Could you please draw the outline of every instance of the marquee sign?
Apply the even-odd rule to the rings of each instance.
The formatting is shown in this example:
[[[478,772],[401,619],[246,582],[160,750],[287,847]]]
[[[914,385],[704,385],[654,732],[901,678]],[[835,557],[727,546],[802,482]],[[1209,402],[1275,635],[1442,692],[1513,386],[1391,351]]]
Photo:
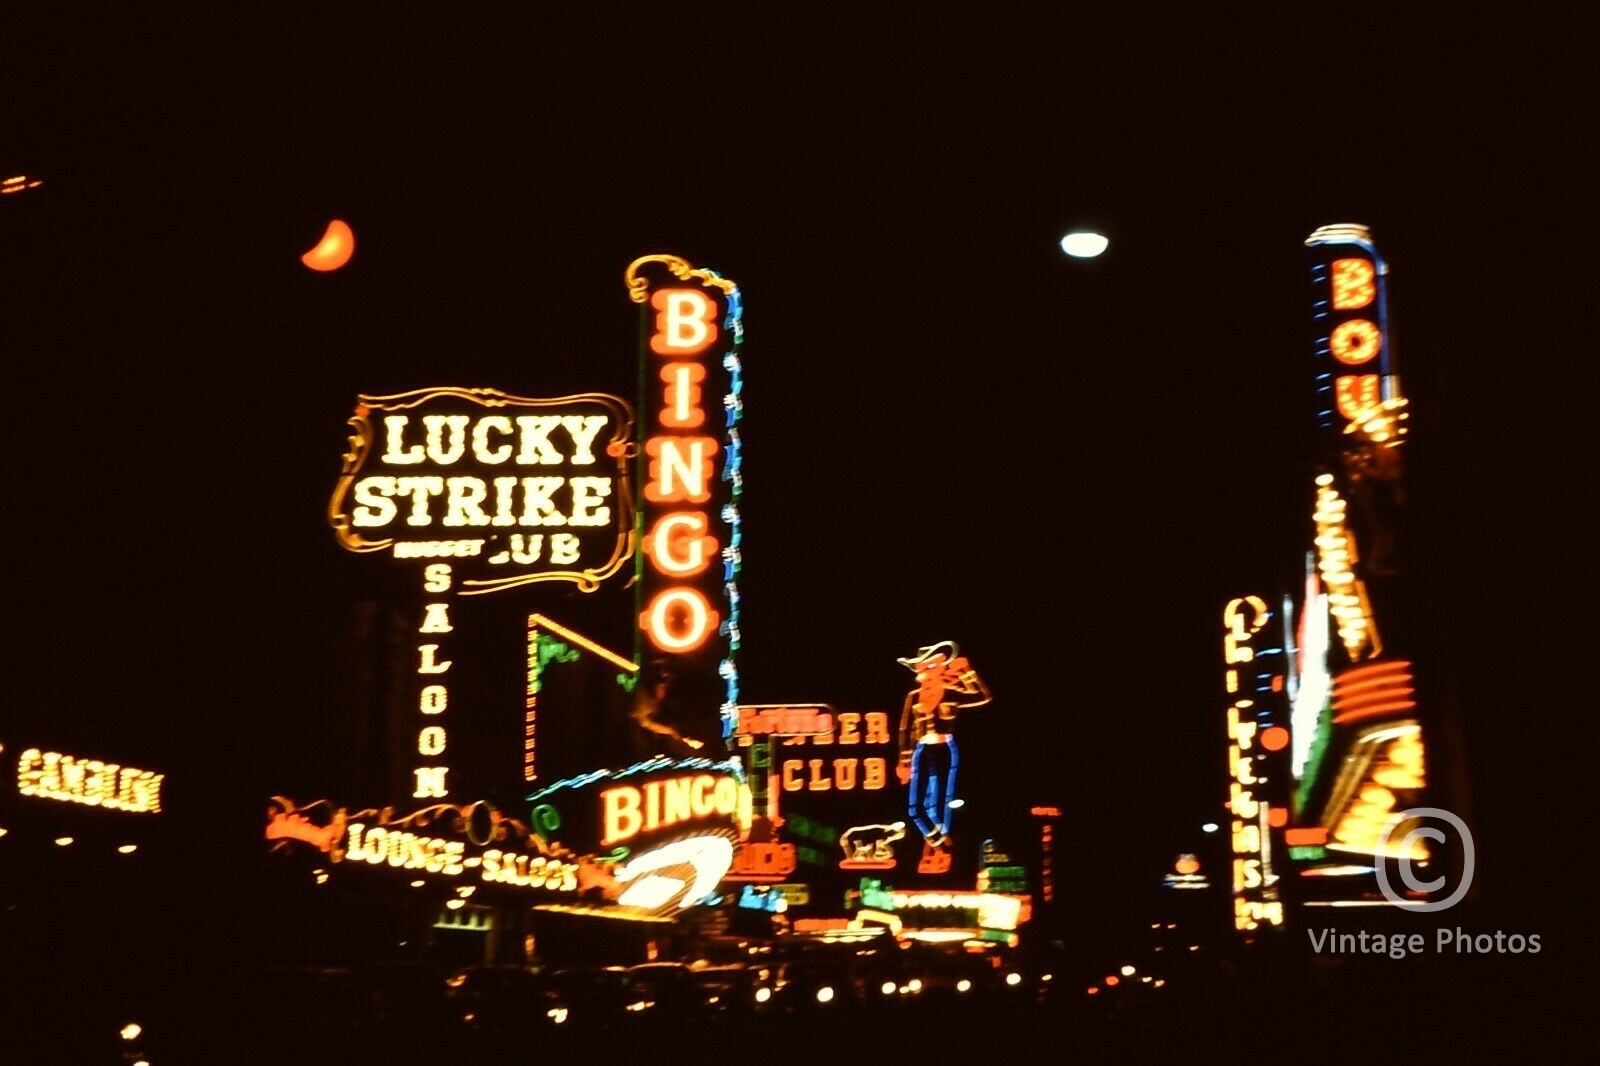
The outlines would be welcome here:
[[[565,581],[592,592],[631,556],[634,513],[630,479],[633,419],[626,402],[600,393],[535,400],[480,388],[431,388],[390,396],[360,396],[350,420],[349,448],[327,512],[340,546],[354,552],[388,552],[397,559],[449,559],[460,571],[460,595],[482,594],[541,581]]]

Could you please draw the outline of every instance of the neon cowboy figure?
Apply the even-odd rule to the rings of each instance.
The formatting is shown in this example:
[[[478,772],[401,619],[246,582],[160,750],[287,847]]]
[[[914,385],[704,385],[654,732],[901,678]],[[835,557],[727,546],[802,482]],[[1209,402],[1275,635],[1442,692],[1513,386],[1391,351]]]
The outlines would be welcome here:
[[[914,657],[896,659],[916,673],[917,687],[906,696],[899,731],[900,755],[896,771],[899,781],[908,787],[908,815],[930,848],[947,847],[959,756],[952,729],[957,711],[986,705],[992,699],[988,688],[950,640],[921,648]],[[978,697],[963,702],[945,698],[949,695]]]

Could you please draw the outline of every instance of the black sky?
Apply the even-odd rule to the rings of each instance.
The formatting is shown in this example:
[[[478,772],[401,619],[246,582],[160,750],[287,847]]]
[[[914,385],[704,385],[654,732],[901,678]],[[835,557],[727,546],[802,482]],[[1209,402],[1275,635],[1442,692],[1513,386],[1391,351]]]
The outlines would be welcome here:
[[[1170,6],[1087,14],[1080,6],[859,14],[814,7],[792,22],[663,9],[644,16],[288,14],[173,16],[31,13],[6,28],[0,169],[43,175],[45,187],[0,201],[0,333],[12,396],[4,434],[5,541],[15,582],[0,719],[88,749],[100,742],[195,766],[222,809],[251,813],[320,716],[304,622],[363,589],[365,563],[337,550],[323,518],[354,396],[453,383],[538,395],[630,388],[637,323],[620,272],[638,254],[671,251],[738,281],[746,306],[745,691],[749,699],[894,709],[907,682],[894,657],[954,637],[988,676],[1029,792],[1066,806],[1085,875],[1105,874],[1107,892],[1146,881],[1223,796],[1217,619],[1226,600],[1293,574],[1311,413],[1302,239],[1325,222],[1366,222],[1390,264],[1393,340],[1415,413],[1416,493],[1429,522],[1430,611],[1450,630],[1487,849],[1561,839],[1570,816],[1553,794],[1557,753],[1593,743],[1579,658],[1591,445],[1574,399],[1592,395],[1593,98],[1582,77],[1595,19],[1574,6],[1518,5],[1513,15],[1340,3],[1291,14],[1274,5],[1174,20]],[[337,275],[311,275],[297,260],[334,215],[355,227],[357,257]],[[1110,253],[1089,264],[1060,255],[1059,234],[1086,223],[1111,235]],[[1500,892],[1533,898],[1533,880],[1501,869]]]

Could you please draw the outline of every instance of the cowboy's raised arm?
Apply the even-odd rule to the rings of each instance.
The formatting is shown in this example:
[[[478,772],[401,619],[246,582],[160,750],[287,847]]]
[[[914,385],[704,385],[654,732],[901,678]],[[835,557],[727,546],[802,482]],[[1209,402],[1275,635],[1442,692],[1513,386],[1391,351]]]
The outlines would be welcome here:
[[[975,671],[969,668],[959,676],[960,690],[964,694],[975,695],[980,698],[964,702],[959,702],[954,705],[962,709],[976,708],[991,702],[992,696],[986,684]]]

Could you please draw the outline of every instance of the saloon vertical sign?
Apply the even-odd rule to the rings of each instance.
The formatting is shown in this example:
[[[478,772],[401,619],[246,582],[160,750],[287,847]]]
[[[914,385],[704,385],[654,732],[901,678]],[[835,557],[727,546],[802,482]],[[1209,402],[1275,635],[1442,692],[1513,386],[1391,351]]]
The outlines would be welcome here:
[[[740,295],[735,283],[672,255],[649,255],[632,262],[624,275],[630,298],[641,306],[639,477],[642,489],[637,526],[641,549],[637,559],[638,656],[646,683],[665,683],[677,714],[692,716],[688,731],[719,720],[721,741],[730,743],[738,716],[739,593],[742,383],[739,349],[742,338]]]

